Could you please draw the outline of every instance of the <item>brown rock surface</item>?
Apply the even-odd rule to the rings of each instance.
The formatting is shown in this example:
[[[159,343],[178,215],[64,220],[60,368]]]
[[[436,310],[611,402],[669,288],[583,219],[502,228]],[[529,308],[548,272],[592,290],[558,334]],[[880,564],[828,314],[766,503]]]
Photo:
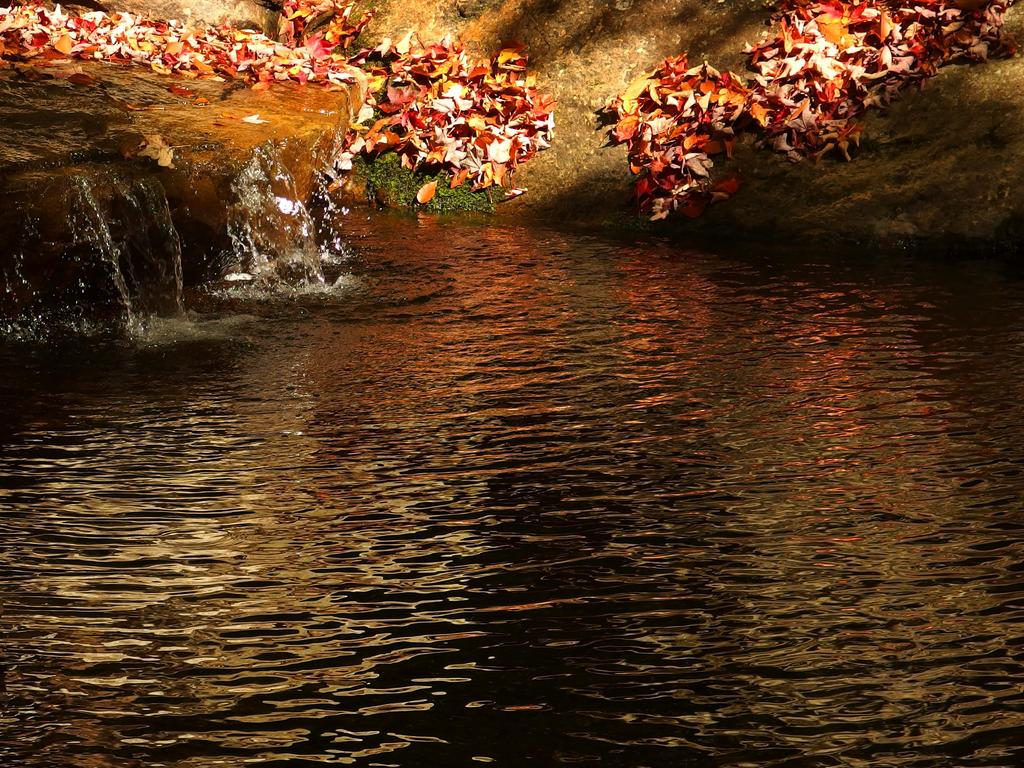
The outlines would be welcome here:
[[[699,221],[676,223],[683,236],[827,237],[831,239],[895,243],[948,240],[1014,247],[1018,222],[1024,219],[1024,123],[1020,119],[1020,94],[1024,89],[1024,59],[1016,58],[979,65],[946,67],[921,94],[909,93],[885,115],[871,116],[863,150],[854,162],[791,163],[768,152],[742,147],[729,167],[740,174],[745,186],[733,200],[715,206]],[[556,0],[380,0],[360,2],[360,7],[377,6],[377,17],[363,38],[366,43],[416,30],[424,42],[450,33],[464,39],[471,51],[487,56],[505,40],[525,42],[543,87],[559,99],[555,145],[525,166],[515,182],[530,188],[529,194],[499,209],[510,215],[554,216],[563,221],[628,223],[630,178],[623,147],[608,146],[600,109],[640,73],[653,67],[661,58],[687,50],[694,61],[706,58],[718,67],[743,71],[742,47],[770,30],[770,3],[753,0],[613,0],[573,3]],[[96,131],[97,114],[67,125],[71,138]],[[141,0],[122,0],[128,8],[150,12],[159,9]],[[1024,38],[1019,14],[1010,12],[1011,31]],[[128,116],[141,127],[149,117]],[[230,5],[209,0],[212,8]],[[198,123],[194,143],[200,144]]]
[[[239,28],[256,30],[271,34],[276,33],[281,3],[270,0],[170,0],[87,0],[80,7],[91,10],[98,7],[106,11],[126,11],[140,14],[153,19],[169,19],[214,25],[225,24]],[[76,8],[76,2],[66,4]]]
[[[825,237],[829,239],[943,245],[951,242],[1015,248],[1018,223],[1024,219],[1024,133],[1019,94],[1024,91],[1024,58],[946,67],[921,93],[909,93],[884,116],[870,117],[864,149],[853,163],[830,160],[793,164],[768,152],[743,149],[733,164],[746,184],[735,198],[712,208],[699,222],[679,222],[683,236]],[[770,4],[740,0],[615,0],[573,3],[545,0],[384,0],[368,37],[418,30],[424,39],[450,33],[461,35],[476,52],[488,53],[504,40],[517,39],[526,43],[542,86],[558,98],[555,145],[524,168],[516,182],[530,188],[529,194],[501,208],[507,213],[532,214],[584,221],[628,220],[630,180],[623,147],[609,147],[598,113],[607,100],[665,56],[688,50],[692,61],[705,58],[719,68],[744,69],[743,45],[770,30]],[[1020,13],[1011,10],[1008,24],[1017,39],[1024,39]]]
[[[54,67],[43,71],[58,77],[38,79],[38,71],[7,69],[0,73],[0,191],[6,204],[0,210],[0,228],[8,235],[0,245],[0,315],[10,317],[54,306],[124,303],[126,290],[142,309],[163,309],[167,299],[162,290],[183,269],[185,283],[223,276],[226,272],[303,269],[303,254],[312,247],[311,221],[304,207],[314,192],[321,171],[330,165],[350,118],[350,93],[283,85],[259,94],[239,84],[208,80],[186,81],[153,74],[141,69],[97,64]],[[162,167],[137,151],[153,135],[173,148],[173,168]],[[61,76],[76,71],[95,79],[95,84],[75,84]],[[170,86],[189,88],[191,95],[170,92]],[[178,245],[180,241],[180,266],[174,267]]]

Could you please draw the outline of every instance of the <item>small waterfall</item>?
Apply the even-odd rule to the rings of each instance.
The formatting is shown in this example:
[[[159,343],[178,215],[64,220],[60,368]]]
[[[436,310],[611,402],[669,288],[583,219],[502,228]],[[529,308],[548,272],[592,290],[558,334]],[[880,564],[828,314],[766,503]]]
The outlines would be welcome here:
[[[36,197],[26,207],[13,238],[17,243],[0,265],[0,305],[7,335],[35,337],[57,331],[87,333],[117,330],[138,331],[150,314],[171,315],[182,313],[182,281],[181,248],[161,186],[151,178],[138,179],[102,173],[88,174],[79,173],[49,178],[36,192]]]
[[[265,146],[257,149],[231,186],[235,200],[229,209],[228,230],[233,252],[226,257],[225,274],[229,277],[300,283],[322,284],[324,280],[314,221],[298,193],[294,179],[280,159],[276,147]]]
[[[341,219],[349,213],[349,208],[335,200],[328,188],[330,179],[324,178],[315,190],[310,205],[316,225],[316,235],[320,248],[320,255],[323,265],[337,265],[345,263],[351,256],[351,250],[342,236]]]
[[[197,198],[210,207],[206,230],[177,229],[174,217],[185,217],[178,223],[187,227],[191,201],[183,203],[179,187],[190,179],[130,167],[90,165],[25,173],[16,177],[9,206],[0,210],[0,230],[12,233],[0,254],[0,336],[36,338],[55,334],[138,333],[148,329],[150,317],[183,315],[183,242],[188,256],[196,252],[197,237],[205,238],[205,260],[196,280],[243,280],[222,292],[229,300],[330,292],[322,267],[326,263],[336,272],[347,254],[336,227],[338,211],[320,189],[307,204],[307,191],[297,184],[278,146],[269,144],[254,150],[240,170],[224,176],[216,191],[229,199],[225,206],[208,197]]]
[[[67,207],[71,237],[67,252],[73,265],[80,267],[82,272],[74,285],[81,291],[80,301],[83,309],[89,303],[105,303],[113,309],[116,317],[122,318],[129,327],[135,327],[137,320],[121,263],[121,251],[111,232],[109,214],[97,196],[96,183],[91,179],[79,176],[73,179],[69,190]],[[88,301],[91,292],[106,294],[102,302]],[[72,296],[67,296],[65,305],[70,309]]]
[[[183,312],[183,282],[180,238],[173,225],[167,199],[161,185],[153,177],[145,177],[134,181],[112,200],[112,215],[109,220],[116,233],[123,275],[128,287],[134,311],[148,315],[177,315]]]

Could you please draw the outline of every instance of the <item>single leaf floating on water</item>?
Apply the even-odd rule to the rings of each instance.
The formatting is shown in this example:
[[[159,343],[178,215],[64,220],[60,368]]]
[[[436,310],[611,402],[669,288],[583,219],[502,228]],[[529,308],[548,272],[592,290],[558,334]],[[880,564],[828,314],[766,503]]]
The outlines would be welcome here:
[[[431,201],[435,195],[438,181],[434,180],[423,185],[417,193],[416,200],[420,205],[425,205]]]
[[[195,92],[187,87],[176,84],[173,84],[168,87],[169,91],[177,95],[191,98],[191,97],[195,96]]]
[[[259,114],[254,114],[241,118],[241,122],[252,124],[263,124],[268,123],[268,121],[260,118]]]

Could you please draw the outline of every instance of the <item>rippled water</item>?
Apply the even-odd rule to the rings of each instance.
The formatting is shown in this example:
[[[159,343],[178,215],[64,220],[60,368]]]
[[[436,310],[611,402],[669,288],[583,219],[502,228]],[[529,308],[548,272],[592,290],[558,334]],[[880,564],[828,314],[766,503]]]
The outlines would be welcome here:
[[[307,296],[193,296],[200,316],[161,325],[131,346],[4,349],[0,413],[0,666],[0,765],[65,768],[538,765],[683,766],[1024,766],[1024,280],[999,265],[750,253],[722,257],[547,231],[405,219],[367,224],[350,217],[354,255],[336,269],[334,291]]]

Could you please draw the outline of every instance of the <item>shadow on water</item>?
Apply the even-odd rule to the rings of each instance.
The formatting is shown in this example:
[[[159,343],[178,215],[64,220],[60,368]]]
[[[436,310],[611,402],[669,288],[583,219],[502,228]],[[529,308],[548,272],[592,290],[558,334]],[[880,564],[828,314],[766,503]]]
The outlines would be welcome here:
[[[241,294],[212,299],[197,322],[219,329],[200,338],[177,331],[156,342],[102,352],[5,351],[3,451],[0,455],[0,622],[7,687],[0,719],[0,764],[83,767],[376,765],[847,766],[1009,766],[1022,758],[1022,447],[1020,441],[1024,284],[993,265],[686,253],[656,242],[610,241],[562,232],[402,218],[374,220],[373,230],[354,218],[344,222],[356,254],[339,267],[343,292],[265,304]]]

